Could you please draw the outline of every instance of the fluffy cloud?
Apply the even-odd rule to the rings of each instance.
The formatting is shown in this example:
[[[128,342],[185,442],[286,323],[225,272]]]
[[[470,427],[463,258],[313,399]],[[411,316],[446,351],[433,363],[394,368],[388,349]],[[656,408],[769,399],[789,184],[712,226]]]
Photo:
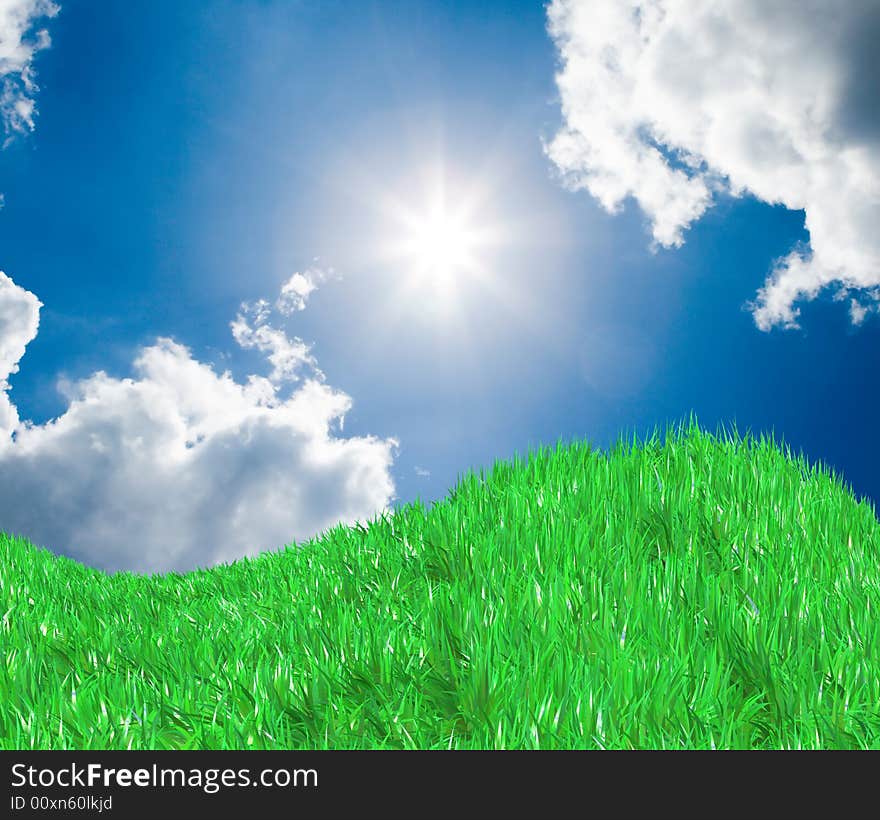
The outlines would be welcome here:
[[[299,338],[290,339],[286,333],[268,323],[270,313],[269,304],[264,299],[255,303],[242,305],[236,318],[230,325],[235,340],[244,349],[255,349],[265,354],[273,368],[269,379],[276,384],[297,380],[299,371],[304,367],[317,368],[315,360],[311,354],[309,345]]]
[[[235,320],[230,324],[234,338],[242,348],[255,349],[265,354],[272,366],[271,381],[277,384],[298,380],[300,369],[309,368],[322,379],[323,377],[311,352],[311,347],[298,337],[290,338],[287,334],[270,324],[272,307],[268,301],[262,299],[252,303],[243,303]],[[287,318],[296,312],[304,310],[311,294],[332,275],[333,271],[311,268],[303,272],[295,272],[282,286],[274,307],[276,312]]]
[[[307,538],[339,522],[362,520],[386,508],[395,493],[390,470],[397,442],[368,436],[343,438],[339,433],[352,399],[327,384],[305,355],[297,359],[296,386],[281,386],[293,373],[274,381],[255,374],[240,382],[195,359],[187,348],[169,339],[161,339],[138,354],[132,378],[116,379],[102,372],[63,387],[70,404],[61,416],[45,424],[17,423],[12,407],[13,436],[0,445],[0,526],[89,564],[111,570],[157,571],[180,570],[214,564]],[[38,301],[4,276],[0,287],[14,291],[19,310],[0,311],[0,372],[12,372],[36,329]],[[262,302],[251,331],[267,327],[269,308]],[[256,346],[271,357],[276,348]]]
[[[34,125],[35,106],[33,96],[37,89],[34,78],[33,59],[36,52],[48,46],[50,42],[48,32],[44,29],[35,30],[35,24],[42,18],[55,16],[60,8],[49,0],[0,0],[0,78],[2,85],[0,92],[0,113],[7,136],[32,130]]]
[[[0,453],[5,444],[9,443],[12,432],[18,425],[18,413],[6,394],[9,389],[8,379],[10,375],[18,371],[18,364],[25,352],[27,344],[35,338],[38,329],[40,302],[33,294],[15,284],[5,273],[0,272]]]
[[[290,315],[295,312],[305,309],[309,296],[325,281],[332,275],[334,271],[315,268],[311,268],[303,272],[296,272],[283,285],[275,307],[284,315]]]
[[[858,322],[876,306],[880,274],[880,118],[876,45],[880,38],[880,4],[873,0],[777,0],[716,0],[704,4],[680,0],[553,0],[548,9],[548,28],[561,57],[557,79],[565,124],[546,149],[570,186],[588,190],[608,211],[617,211],[630,196],[648,216],[656,244],[678,247],[687,228],[709,208],[718,192],[754,196],[766,202],[804,210],[811,241],[776,262],[751,307],[758,327],[797,326],[799,301],[813,299],[828,285],[859,296],[849,314]]]

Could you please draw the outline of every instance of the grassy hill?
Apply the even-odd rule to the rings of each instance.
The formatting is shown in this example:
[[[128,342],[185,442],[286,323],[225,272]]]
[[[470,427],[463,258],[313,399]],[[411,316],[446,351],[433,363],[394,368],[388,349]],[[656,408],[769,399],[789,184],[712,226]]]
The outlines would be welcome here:
[[[880,528],[873,512],[830,474],[783,453],[772,441],[708,436],[693,426],[665,437],[600,452],[583,443],[547,450],[463,478],[447,499],[429,509],[417,503],[359,528],[338,528],[304,545],[205,571],[160,576],[106,575],[17,540],[0,536],[0,747],[12,748],[688,747],[880,747]]]

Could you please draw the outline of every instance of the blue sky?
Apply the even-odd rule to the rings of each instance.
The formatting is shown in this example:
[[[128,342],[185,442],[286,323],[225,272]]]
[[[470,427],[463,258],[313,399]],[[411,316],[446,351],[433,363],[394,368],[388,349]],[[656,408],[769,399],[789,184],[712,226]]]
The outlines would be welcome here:
[[[98,4],[67,0],[56,17],[42,21],[53,43],[32,56],[37,79],[35,128],[15,136],[0,156],[2,270],[43,303],[38,332],[8,383],[19,416],[40,426],[65,413],[73,393],[58,389],[105,371],[111,379],[131,378],[138,352],[167,336],[190,349],[192,358],[243,383],[248,375],[270,372],[257,350],[236,345],[229,328],[244,303],[273,299],[295,271],[332,270],[309,296],[307,309],[271,321],[309,345],[326,383],[352,399],[340,436],[394,440],[392,503],[443,497],[461,472],[545,443],[585,437],[605,447],[622,432],[643,432],[696,413],[704,427],[735,423],[741,430],[774,431],[794,447],[839,469],[859,493],[880,499],[875,408],[880,332],[872,314],[856,325],[832,286],[800,300],[796,322],[779,309],[769,329],[759,329],[751,303],[776,261],[809,242],[804,210],[770,202],[798,204],[798,194],[781,182],[778,197],[751,180],[748,163],[725,165],[708,146],[700,156],[748,190],[715,189],[712,207],[685,221],[679,248],[659,235],[659,209],[637,204],[637,182],[618,213],[602,207],[603,190],[572,190],[571,169],[551,147],[584,101],[556,83],[566,45],[578,36],[578,20],[566,18],[567,38],[547,34],[547,10],[537,2],[247,2]],[[477,252],[483,278],[459,274],[447,305],[430,282],[411,275],[416,259],[383,256],[383,243],[405,229],[389,215],[390,205],[416,214],[439,176],[448,182],[450,202],[470,201],[469,226],[496,225],[499,238]],[[38,526],[39,472],[0,524],[56,548],[106,567],[140,566],[85,545],[95,518],[83,517],[76,532]],[[155,569],[235,557],[229,552],[143,565]],[[338,511],[340,519],[361,516],[357,506]],[[257,449],[247,469],[260,469]]]

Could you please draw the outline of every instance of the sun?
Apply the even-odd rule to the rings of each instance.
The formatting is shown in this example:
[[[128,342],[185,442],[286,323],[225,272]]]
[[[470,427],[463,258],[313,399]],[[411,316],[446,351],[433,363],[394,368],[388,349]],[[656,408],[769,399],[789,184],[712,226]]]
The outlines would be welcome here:
[[[471,186],[456,185],[446,177],[438,175],[429,184],[421,186],[421,197],[395,197],[386,211],[387,240],[384,244],[384,261],[400,275],[399,288],[411,299],[419,300],[422,310],[446,310],[468,298],[489,277],[492,255],[498,244],[498,227],[482,192]]]
[[[410,258],[413,268],[413,275],[420,279],[427,280],[440,290],[445,290],[454,285],[457,279],[468,275],[468,271],[473,271],[478,262],[479,240],[478,230],[468,225],[461,214],[451,213],[441,205],[422,216],[415,215],[411,220],[410,235],[402,239],[402,252]]]

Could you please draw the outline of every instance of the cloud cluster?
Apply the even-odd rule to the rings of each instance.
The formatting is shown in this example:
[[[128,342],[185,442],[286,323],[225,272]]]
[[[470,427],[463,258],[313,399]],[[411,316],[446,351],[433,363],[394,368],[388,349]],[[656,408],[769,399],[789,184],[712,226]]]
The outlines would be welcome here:
[[[41,18],[52,17],[59,11],[59,7],[50,0],[0,0],[0,83],[0,114],[7,137],[32,130],[34,126],[35,105],[33,97],[37,89],[34,78],[33,59],[36,52],[49,46],[50,40],[48,33],[45,29],[35,30],[35,25]]]
[[[797,327],[800,301],[812,299],[830,284],[851,301],[850,315],[856,323],[877,306],[880,289],[880,70],[875,48],[880,39],[880,4],[874,0],[776,0],[716,0],[700,3],[678,0],[553,0],[548,9],[548,28],[562,60],[557,79],[565,124],[546,149],[570,187],[587,189],[608,211],[616,211],[631,197],[649,218],[655,243],[671,248],[682,244],[684,231],[708,209],[719,192],[754,196],[763,201],[805,211],[810,241],[776,262],[751,306],[756,324],[765,331],[774,326]]]
[[[319,373],[316,362],[310,351],[310,346],[298,337],[292,339],[283,331],[269,324],[270,306],[266,300],[260,300],[254,303],[242,304],[236,318],[230,325],[235,340],[243,349],[254,349],[265,354],[273,369],[268,379],[276,384],[298,380],[300,370],[305,367],[309,367]]]
[[[273,383],[280,384],[286,381],[297,381],[300,370],[308,368],[323,380],[323,375],[310,351],[310,346],[298,337],[290,338],[287,334],[270,323],[272,307],[267,300],[261,299],[255,302],[242,304],[236,318],[230,325],[235,340],[244,349],[255,349],[265,354],[273,368],[269,378]],[[282,286],[278,297],[274,304],[274,310],[282,316],[288,317],[306,308],[310,295],[334,274],[333,270],[313,267],[303,272],[295,272]]]
[[[132,378],[117,379],[102,372],[63,387],[70,405],[61,416],[45,424],[21,423],[7,400],[6,434],[0,442],[0,530],[20,533],[55,550],[104,569],[148,572],[186,569],[218,563],[304,539],[340,522],[363,520],[386,508],[395,495],[391,469],[397,442],[370,436],[343,437],[339,431],[352,399],[327,385],[305,349],[293,369],[273,355],[280,350],[300,350],[280,330],[269,326],[271,310],[266,303],[249,323],[243,343],[268,353],[273,378],[253,374],[241,383],[195,358],[185,346],[165,338],[139,351]],[[39,301],[5,276],[0,281],[0,300],[0,376],[14,372],[28,342],[36,335]],[[279,337],[263,346],[265,327]]]

